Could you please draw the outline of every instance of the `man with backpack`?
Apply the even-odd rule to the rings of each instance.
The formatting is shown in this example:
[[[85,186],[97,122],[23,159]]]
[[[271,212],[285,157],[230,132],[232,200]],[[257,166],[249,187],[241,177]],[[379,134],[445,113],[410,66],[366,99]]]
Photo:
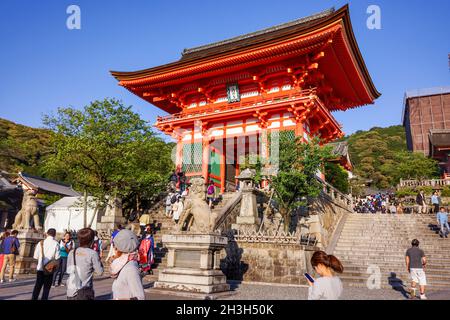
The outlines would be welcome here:
[[[7,238],[3,240],[2,245],[2,249],[4,256],[4,261],[0,273],[0,282],[3,283],[4,281],[4,274],[6,270],[7,265],[9,265],[9,282],[15,281],[14,275],[16,256],[19,252],[20,244],[17,238],[18,232],[17,230],[13,230]]]
[[[37,260],[37,270],[35,287],[34,287],[32,295],[32,300],[38,300],[42,288],[43,286],[42,300],[48,300],[49,295],[53,279],[54,272],[59,268],[60,250],[59,243],[55,240],[56,230],[52,228],[47,231],[47,235],[46,239],[41,241],[36,245],[33,258]]]

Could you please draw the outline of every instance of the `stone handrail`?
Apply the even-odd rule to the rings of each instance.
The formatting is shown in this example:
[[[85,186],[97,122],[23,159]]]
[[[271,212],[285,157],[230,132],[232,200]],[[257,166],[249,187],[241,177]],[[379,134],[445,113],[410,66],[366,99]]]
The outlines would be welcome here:
[[[236,217],[231,217],[232,213],[235,212],[237,217],[238,212],[236,213],[234,209],[240,202],[242,198],[242,193],[240,192],[236,192],[236,193],[227,203],[221,210],[219,214],[218,218],[213,229],[214,230],[222,229],[222,232],[226,224],[227,219],[234,219],[233,223],[236,219]]]
[[[427,186],[434,187],[439,187],[450,186],[450,179],[440,179],[420,180],[406,180],[400,179],[400,182],[396,188],[409,187]]]
[[[353,201],[352,197],[343,193],[325,181],[318,177],[316,177],[319,182],[324,186],[323,190],[323,195],[325,195],[331,199],[335,204],[340,206],[347,210],[353,212]]]

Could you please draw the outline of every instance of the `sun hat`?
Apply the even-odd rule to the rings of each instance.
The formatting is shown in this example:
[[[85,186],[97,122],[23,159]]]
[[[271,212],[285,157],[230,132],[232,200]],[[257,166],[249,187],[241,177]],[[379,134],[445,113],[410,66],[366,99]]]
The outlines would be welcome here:
[[[136,251],[140,244],[138,239],[135,233],[127,229],[122,229],[124,230],[120,230],[114,238],[114,247],[118,250],[124,253],[130,253]]]

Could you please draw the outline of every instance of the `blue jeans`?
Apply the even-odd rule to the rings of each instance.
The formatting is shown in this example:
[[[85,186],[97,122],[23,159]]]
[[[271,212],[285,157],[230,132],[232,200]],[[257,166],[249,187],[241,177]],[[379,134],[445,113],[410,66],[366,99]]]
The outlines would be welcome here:
[[[58,285],[61,285],[63,277],[66,272],[67,266],[67,257],[60,257],[60,262],[58,270],[53,274],[53,285],[56,285],[56,281],[58,280]]]
[[[443,224],[441,221],[440,225],[441,229],[441,234],[444,236],[448,234],[450,230],[448,222],[444,222]]]

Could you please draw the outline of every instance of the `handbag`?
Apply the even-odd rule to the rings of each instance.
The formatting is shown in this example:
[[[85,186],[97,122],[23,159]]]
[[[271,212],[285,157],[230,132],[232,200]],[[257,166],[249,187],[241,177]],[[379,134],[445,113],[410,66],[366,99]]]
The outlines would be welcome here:
[[[74,300],[94,300],[95,296],[95,294],[93,288],[89,287],[83,287],[79,289],[78,289],[75,294]],[[81,281],[80,277],[79,277],[76,265],[76,250],[79,248],[75,248],[73,253],[74,267],[76,278],[80,280]]]
[[[53,255],[53,258],[48,261],[43,267],[44,276],[45,275],[51,275],[59,268],[60,260],[58,259],[54,259],[55,255]],[[41,247],[42,259],[43,262],[45,257],[44,254],[44,244],[42,240],[40,243]]]

